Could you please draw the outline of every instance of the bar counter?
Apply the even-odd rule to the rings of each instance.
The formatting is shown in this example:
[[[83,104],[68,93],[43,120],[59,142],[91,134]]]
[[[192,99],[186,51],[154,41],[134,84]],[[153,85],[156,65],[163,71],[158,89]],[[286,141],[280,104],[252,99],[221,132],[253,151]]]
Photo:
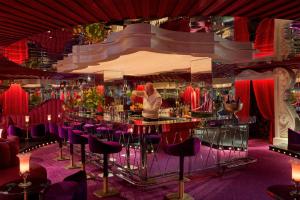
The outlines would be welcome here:
[[[114,130],[126,126],[127,135],[122,135],[117,138],[112,138],[113,140],[118,141],[123,145],[123,150],[117,155],[111,157],[114,174],[121,178],[126,180],[131,183],[138,186],[142,186],[161,183],[173,179],[178,172],[178,158],[165,154],[163,150],[165,144],[172,144],[182,142],[188,137],[193,136],[198,137],[203,141],[198,155],[187,158],[185,169],[185,173],[191,173],[209,168],[222,167],[236,160],[243,158],[247,158],[247,153],[248,129],[243,126],[229,126],[225,134],[224,130],[224,126],[219,129],[212,129],[209,127],[203,127],[199,128],[199,123],[204,119],[196,118],[171,118],[163,117],[156,121],[144,121],[139,117],[128,117],[128,119],[119,117],[101,116],[75,113],[68,116],[81,122],[99,124],[103,123],[111,125]],[[224,148],[223,139],[227,141],[229,148]],[[218,146],[214,145],[217,140]],[[160,140],[155,141],[156,137]],[[220,130],[218,131],[210,131],[212,130]]]

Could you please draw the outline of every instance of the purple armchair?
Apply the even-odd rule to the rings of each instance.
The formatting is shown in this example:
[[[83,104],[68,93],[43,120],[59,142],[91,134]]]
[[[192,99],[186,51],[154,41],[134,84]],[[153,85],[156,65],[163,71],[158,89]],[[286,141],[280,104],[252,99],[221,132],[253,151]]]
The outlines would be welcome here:
[[[8,136],[17,136],[21,138],[22,136],[23,138],[23,133],[22,129],[13,125],[9,125],[8,129],[7,130]]]
[[[47,188],[41,193],[40,198],[42,200],[87,200],[87,185],[86,174],[84,171],[80,171],[66,178],[61,182],[56,183]]]
[[[46,136],[46,134],[45,125],[43,124],[36,124],[38,125],[33,125],[31,128],[31,137],[34,138],[42,138]]]
[[[295,131],[291,129],[288,129],[288,149],[296,151],[300,151],[300,132]]]

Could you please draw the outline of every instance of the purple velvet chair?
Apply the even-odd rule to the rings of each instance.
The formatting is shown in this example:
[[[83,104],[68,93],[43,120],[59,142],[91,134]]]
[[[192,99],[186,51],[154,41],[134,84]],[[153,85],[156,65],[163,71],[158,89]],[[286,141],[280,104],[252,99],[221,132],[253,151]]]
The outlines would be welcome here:
[[[56,183],[50,186],[43,191],[41,192],[40,199],[43,200],[87,200],[87,184],[86,175],[84,171],[80,171],[76,173],[67,177],[61,182]]]
[[[88,142],[87,138],[80,136],[84,133],[82,131],[78,130],[76,130],[68,129],[68,139],[70,146],[70,150],[71,160],[70,165],[69,165],[65,168],[70,169],[74,169],[79,168],[82,166],[74,164],[74,149],[73,151],[74,144],[80,144],[81,146],[81,154],[85,154],[84,150],[85,144],[88,144]],[[85,163],[85,158],[84,156],[84,160],[81,161]],[[83,157],[83,156],[84,155],[80,156]],[[83,167],[85,167],[84,165]]]
[[[22,136],[23,138],[23,134],[22,129],[13,125],[9,125],[8,129],[7,130],[8,136],[17,136],[21,138]]]
[[[192,137],[187,139],[181,143],[175,144],[169,144],[164,147],[164,150],[166,154],[175,156],[179,156],[180,164],[179,162],[180,167],[179,172],[179,192],[177,193],[172,193],[165,196],[165,199],[193,199],[193,197],[192,197],[186,193],[184,193],[184,157],[189,156],[194,156],[199,152],[201,143],[199,138],[196,138]]]
[[[71,127],[62,126],[58,126],[58,135],[59,139],[58,137],[60,152],[59,158],[58,156],[57,161],[60,161],[69,160],[69,158],[63,156],[63,145],[68,139],[68,129],[71,129]]]
[[[296,151],[300,151],[300,132],[295,131],[291,129],[288,129],[288,149]]]
[[[44,138],[46,135],[45,125],[43,124],[36,124],[38,125],[33,125],[31,128],[31,137],[34,138]]]
[[[103,197],[107,197],[117,195],[120,193],[118,191],[112,188],[108,188],[108,158],[109,154],[115,153],[119,153],[122,149],[122,147],[118,142],[106,141],[102,141],[98,139],[95,136],[89,135],[88,139],[89,147],[90,151],[94,153],[101,154],[103,154],[103,186],[102,190],[98,190],[94,192],[94,195],[101,198]]]

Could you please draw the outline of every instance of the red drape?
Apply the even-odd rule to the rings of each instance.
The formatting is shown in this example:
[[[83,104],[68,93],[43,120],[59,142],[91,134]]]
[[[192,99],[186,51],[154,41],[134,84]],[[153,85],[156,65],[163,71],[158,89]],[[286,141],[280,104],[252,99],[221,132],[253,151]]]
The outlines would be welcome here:
[[[275,123],[274,104],[274,80],[253,80],[253,87],[255,94],[257,105],[261,113],[264,118],[270,121],[269,140],[270,144],[271,143],[273,142],[273,138],[275,135]]]
[[[234,17],[234,40],[236,41],[245,42],[249,42],[249,38],[248,23],[248,18],[246,17]]]
[[[4,93],[4,101],[3,110],[4,115],[24,115],[28,113],[28,94],[23,90],[19,84],[11,84],[10,88],[6,91]]]
[[[18,64],[22,64],[24,61],[28,59],[28,50],[27,39],[23,39],[8,46],[4,48],[4,52],[3,52],[5,57],[9,59],[9,60],[14,62]]]
[[[236,113],[240,121],[244,122],[248,121],[249,117],[250,101],[250,80],[238,80],[240,81],[235,81],[235,97],[236,101],[239,97],[243,105],[243,106],[242,110]]]
[[[274,52],[274,19],[269,19],[265,18],[267,19],[263,19],[259,24],[256,31],[256,35],[255,39],[254,48],[259,50],[260,52],[255,54],[254,57],[257,58],[269,56],[273,56]]]

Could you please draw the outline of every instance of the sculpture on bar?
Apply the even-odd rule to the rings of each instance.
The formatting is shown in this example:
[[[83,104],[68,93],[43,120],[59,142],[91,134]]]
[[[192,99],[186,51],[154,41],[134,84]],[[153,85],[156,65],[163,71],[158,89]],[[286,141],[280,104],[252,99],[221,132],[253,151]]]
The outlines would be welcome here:
[[[241,111],[243,107],[243,103],[239,100],[241,99],[239,97],[237,101],[233,100],[230,100],[229,94],[227,100],[228,101],[223,101],[224,110],[228,112],[229,114],[230,112],[231,119],[233,119],[237,121],[238,121],[238,116],[235,114],[240,111]]]

